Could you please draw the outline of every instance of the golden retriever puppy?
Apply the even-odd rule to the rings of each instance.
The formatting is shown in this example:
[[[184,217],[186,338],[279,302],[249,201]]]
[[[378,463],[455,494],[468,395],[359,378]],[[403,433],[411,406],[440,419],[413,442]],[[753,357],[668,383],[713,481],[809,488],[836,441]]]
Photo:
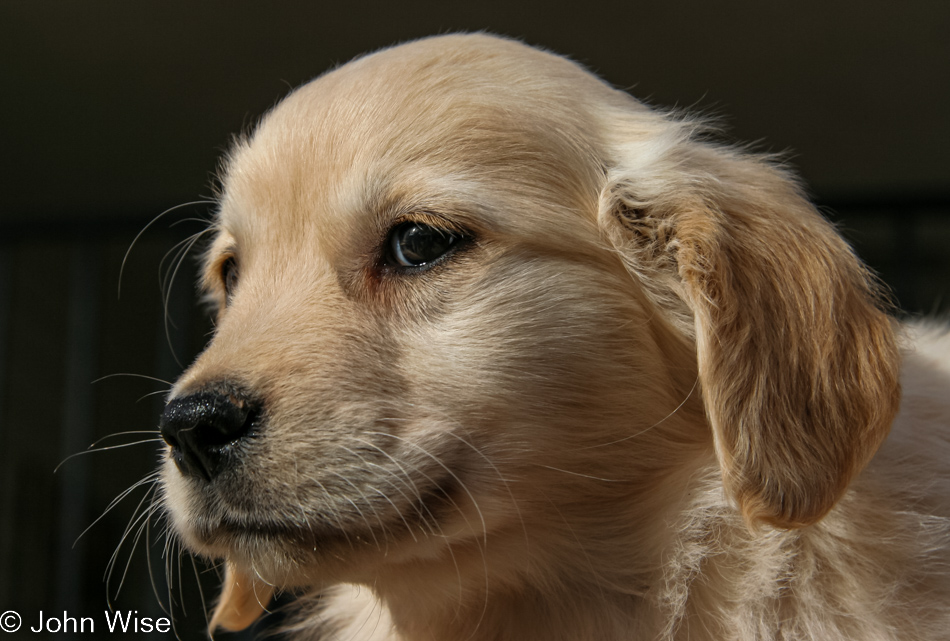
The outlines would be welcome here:
[[[173,388],[160,426],[167,445],[162,494],[174,531],[194,553],[224,561],[227,575],[211,628],[245,628],[266,610],[275,591],[302,591],[300,620],[291,625],[300,639],[431,641],[709,639],[929,640],[950,638],[950,431],[950,339],[942,331],[901,326],[883,312],[873,278],[783,170],[756,156],[708,142],[699,123],[649,109],[564,58],[484,34],[425,39],[358,59],[292,92],[230,154],[202,283],[218,312],[214,339]]]

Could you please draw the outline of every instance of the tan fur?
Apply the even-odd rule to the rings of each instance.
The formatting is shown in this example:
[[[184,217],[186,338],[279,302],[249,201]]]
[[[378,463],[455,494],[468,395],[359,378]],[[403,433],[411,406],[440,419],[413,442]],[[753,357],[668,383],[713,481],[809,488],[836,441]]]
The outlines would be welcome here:
[[[247,628],[264,613],[273,596],[273,587],[256,580],[229,562],[225,569],[224,587],[217,607],[209,623],[209,632],[212,633],[219,628],[230,631],[238,631]]]
[[[164,498],[176,532],[194,552],[228,562],[227,584],[214,623],[245,626],[273,588],[304,591],[296,638],[355,641],[727,639],[929,640],[950,638],[950,479],[945,461],[950,451],[950,340],[941,329],[901,328],[883,312],[873,279],[784,171],[758,157],[704,141],[700,124],[650,110],[565,59],[503,39],[473,34],[422,40],[356,60],[293,92],[233,151],[226,168],[215,240],[207,255],[204,288],[219,311],[214,339],[174,388],[172,398],[226,386],[250,392],[264,407],[262,428],[240,444],[225,478],[206,482],[181,475],[170,459],[163,468]],[[406,218],[466,233],[472,241],[439,265],[410,275],[378,267],[390,228]],[[221,271],[230,258],[238,265],[235,289],[226,295]]]

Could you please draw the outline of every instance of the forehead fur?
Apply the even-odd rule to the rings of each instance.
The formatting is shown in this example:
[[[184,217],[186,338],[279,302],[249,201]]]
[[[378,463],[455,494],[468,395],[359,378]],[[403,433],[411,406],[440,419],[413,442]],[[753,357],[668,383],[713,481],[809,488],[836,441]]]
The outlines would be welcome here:
[[[575,212],[589,210],[590,217],[604,173],[592,105],[622,103],[629,109],[630,98],[612,89],[574,63],[512,41],[481,35],[464,35],[427,39],[360,58],[299,88],[267,115],[255,133],[235,147],[225,177],[222,221],[225,227],[254,224],[245,210],[232,217],[227,214],[233,208],[267,211],[267,216],[293,216],[293,223],[304,228],[313,217],[324,219],[355,210],[377,210],[396,200],[408,200],[411,207],[452,208],[454,203],[439,202],[446,193],[464,199],[467,192],[480,194],[476,199],[489,215],[493,205],[510,209],[512,199],[563,206]],[[260,239],[265,229],[246,230]]]

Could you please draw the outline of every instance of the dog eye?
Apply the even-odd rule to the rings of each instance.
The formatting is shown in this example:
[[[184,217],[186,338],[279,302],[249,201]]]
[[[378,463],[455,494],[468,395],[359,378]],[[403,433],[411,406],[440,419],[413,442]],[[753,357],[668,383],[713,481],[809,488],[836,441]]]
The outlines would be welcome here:
[[[220,271],[222,281],[224,285],[226,297],[229,303],[237,284],[238,280],[238,266],[235,258],[231,255],[222,263]]]
[[[462,238],[461,234],[441,228],[417,222],[407,222],[396,226],[390,233],[388,244],[389,258],[392,264],[404,267],[419,267],[432,263],[449,252]]]

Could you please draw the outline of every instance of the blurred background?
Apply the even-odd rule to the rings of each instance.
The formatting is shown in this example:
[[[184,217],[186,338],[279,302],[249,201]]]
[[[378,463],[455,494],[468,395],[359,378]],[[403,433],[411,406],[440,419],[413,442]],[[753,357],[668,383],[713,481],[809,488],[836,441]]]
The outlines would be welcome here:
[[[166,548],[163,519],[150,513],[154,493],[149,478],[159,453],[156,428],[164,391],[206,342],[210,324],[195,301],[195,248],[188,248],[214,211],[212,183],[217,162],[234,134],[252,127],[258,117],[294,87],[360,53],[421,36],[460,30],[488,30],[567,54],[650,104],[691,109],[721,118],[728,139],[753,143],[756,150],[786,153],[816,201],[891,288],[905,315],[943,313],[950,282],[950,3],[945,0],[858,0],[787,2],[728,0],[557,2],[398,2],[126,0],[0,0],[0,611],[15,610],[24,617],[23,637],[40,612],[97,617],[97,635],[72,635],[105,638],[100,618],[109,605],[155,618],[171,607],[181,639],[202,639],[205,620],[201,602],[217,594],[215,570]],[[170,634],[131,635],[127,638],[172,638]],[[94,443],[99,451],[74,456]]]

